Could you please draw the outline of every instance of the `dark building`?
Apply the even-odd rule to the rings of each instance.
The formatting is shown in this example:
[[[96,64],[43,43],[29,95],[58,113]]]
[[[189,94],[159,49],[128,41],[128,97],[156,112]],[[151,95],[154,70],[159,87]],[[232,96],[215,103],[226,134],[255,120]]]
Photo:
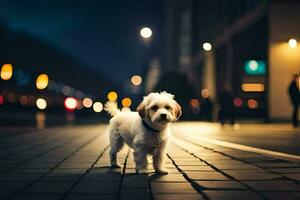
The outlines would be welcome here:
[[[246,117],[262,119],[279,118],[274,114],[274,93],[285,95],[284,90],[276,91],[269,89],[274,85],[278,84],[278,80],[273,82],[276,73],[271,73],[276,66],[270,65],[275,60],[270,61],[269,57],[272,57],[272,36],[279,34],[282,32],[288,33],[285,39],[280,41],[287,44],[289,37],[299,38],[299,30],[296,28],[284,31],[283,23],[295,25],[294,20],[296,19],[300,20],[300,16],[296,10],[299,6],[299,2],[293,0],[283,1],[255,0],[205,0],[201,1],[193,0],[182,1],[178,0],[165,0],[165,37],[164,52],[162,66],[164,72],[175,71],[185,74],[191,84],[195,89],[195,94],[200,96],[200,91],[207,88],[216,102],[218,95],[225,87],[231,90],[235,98],[235,104],[237,108],[237,115],[240,117]],[[300,71],[294,63],[290,70],[286,71],[285,74]],[[202,46],[205,43],[211,43],[212,50],[205,51]],[[271,27],[277,27],[276,30]]]

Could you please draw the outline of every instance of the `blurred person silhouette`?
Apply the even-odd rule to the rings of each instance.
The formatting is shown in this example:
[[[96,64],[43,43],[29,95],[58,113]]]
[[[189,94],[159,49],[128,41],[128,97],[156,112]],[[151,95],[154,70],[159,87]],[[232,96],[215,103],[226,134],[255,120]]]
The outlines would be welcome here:
[[[230,121],[233,126],[235,123],[235,110],[233,102],[233,96],[230,90],[230,88],[228,84],[226,84],[224,88],[222,90],[219,95],[219,101],[220,109],[218,114],[218,118],[222,126],[224,126],[225,122],[228,120]]]
[[[294,73],[293,78],[289,86],[288,90],[291,102],[293,107],[292,116],[292,123],[294,127],[297,127],[298,125],[298,113],[300,101],[299,81],[299,74],[295,74]]]
[[[203,89],[201,92],[202,99],[201,106],[201,113],[204,121],[212,122],[213,120],[212,116],[213,108],[213,102],[210,97],[209,90],[207,89]]]

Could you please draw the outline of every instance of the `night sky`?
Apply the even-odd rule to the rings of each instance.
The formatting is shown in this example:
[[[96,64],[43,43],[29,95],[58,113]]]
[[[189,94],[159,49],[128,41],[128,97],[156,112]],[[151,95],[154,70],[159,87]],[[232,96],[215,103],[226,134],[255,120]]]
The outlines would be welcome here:
[[[160,47],[163,22],[163,0],[154,0],[150,1],[144,0],[112,0],[108,1],[96,0],[25,0],[1,0],[0,5],[0,18],[5,21],[12,30],[17,31],[25,31],[42,40],[61,49],[71,56],[75,56],[85,65],[98,69],[112,78],[117,82],[121,82],[134,74],[141,73],[145,59],[148,55],[147,45],[139,38],[139,29],[143,26],[149,26],[153,29],[152,51],[159,51]]]

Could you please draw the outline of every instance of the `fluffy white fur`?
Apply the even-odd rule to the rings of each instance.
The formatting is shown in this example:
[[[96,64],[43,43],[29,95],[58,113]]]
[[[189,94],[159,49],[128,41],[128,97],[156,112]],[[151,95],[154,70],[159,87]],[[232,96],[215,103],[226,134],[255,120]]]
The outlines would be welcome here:
[[[147,97],[146,95],[138,107],[136,112],[121,111],[117,108],[117,104],[114,102],[107,102],[105,105],[105,109],[109,114],[113,116],[110,121],[110,124],[108,128],[110,140],[110,159],[112,167],[119,167],[117,160],[117,154],[123,146],[124,142],[134,150],[134,159],[137,173],[147,173],[147,155],[152,155],[153,159],[153,165],[156,172],[164,174],[168,173],[168,171],[163,165],[167,146],[170,135],[170,123],[176,121],[181,115],[181,107],[174,99],[174,95],[164,92],[159,93],[150,93]],[[152,128],[159,131],[152,131],[148,129],[143,125],[142,120],[148,124]]]

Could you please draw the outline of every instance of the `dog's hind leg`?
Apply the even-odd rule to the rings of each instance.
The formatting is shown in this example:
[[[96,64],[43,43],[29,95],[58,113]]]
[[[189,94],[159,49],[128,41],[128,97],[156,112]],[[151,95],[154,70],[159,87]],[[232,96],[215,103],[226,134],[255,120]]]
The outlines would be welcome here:
[[[109,130],[110,134],[110,159],[111,167],[114,168],[118,168],[120,167],[117,160],[117,154],[122,148],[124,144],[124,140],[123,139],[120,135],[117,130],[112,128],[112,129]]]

